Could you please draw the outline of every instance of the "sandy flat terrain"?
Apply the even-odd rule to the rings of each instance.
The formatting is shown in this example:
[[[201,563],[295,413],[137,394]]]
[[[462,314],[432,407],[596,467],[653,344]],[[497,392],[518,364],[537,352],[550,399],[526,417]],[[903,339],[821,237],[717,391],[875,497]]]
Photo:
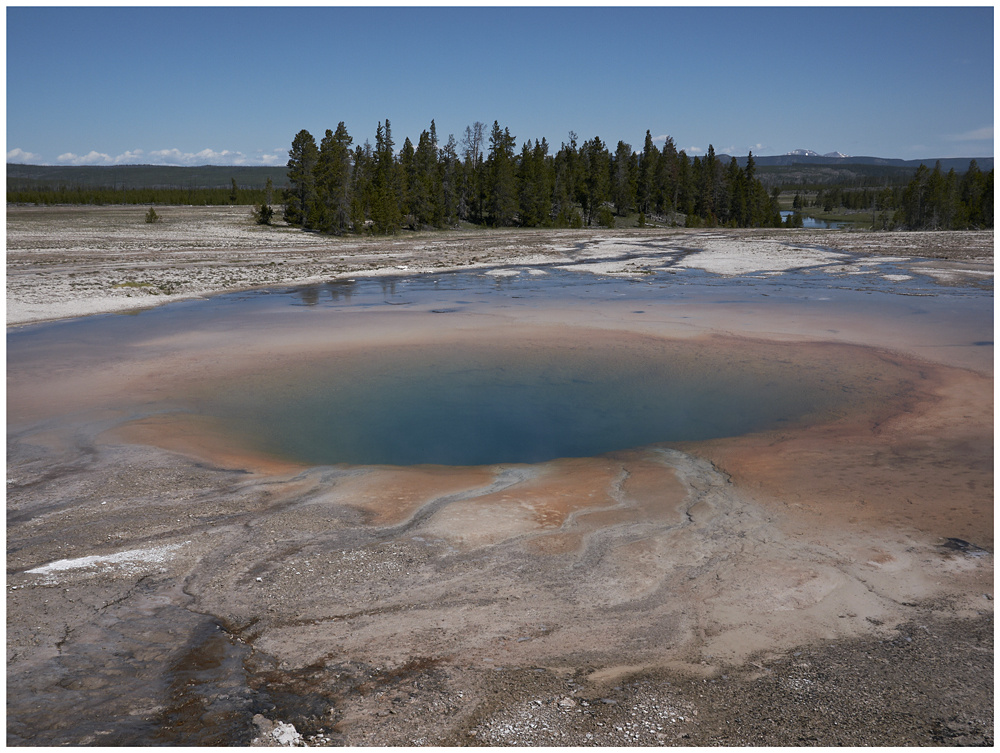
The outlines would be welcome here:
[[[653,301],[636,317],[631,306],[549,305],[486,311],[476,325],[419,311],[386,311],[353,320],[370,347],[446,338],[497,341],[530,331],[522,346],[542,356],[558,342],[666,347],[678,339],[751,364],[758,358],[827,370],[856,394],[837,415],[742,437],[623,450],[598,457],[479,467],[310,467],[255,454],[213,423],[152,409],[195,385],[225,384],[241,373],[306,354],[355,346],[358,328],[275,324],[254,330],[216,329],[21,355],[8,365],[8,742],[15,744],[106,744],[587,745],[991,744],[993,739],[993,346],[962,345],[917,323],[790,317],[786,308],[673,307]],[[992,272],[992,233],[883,235],[840,232],[616,231],[453,233],[378,241],[329,239],[238,223],[242,209],[163,209],[163,226],[145,227],[141,210],[8,208],[8,325],[119,310],[245,287],[468,267],[524,276],[554,266],[630,278],[669,266],[733,279],[810,266],[836,275],[865,270],[868,257],[900,258],[902,271],[935,264],[942,285],[976,285]]]

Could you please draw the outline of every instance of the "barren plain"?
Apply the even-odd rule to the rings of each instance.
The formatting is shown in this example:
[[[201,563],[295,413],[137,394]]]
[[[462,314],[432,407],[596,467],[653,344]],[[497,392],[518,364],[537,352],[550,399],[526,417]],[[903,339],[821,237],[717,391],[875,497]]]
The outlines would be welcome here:
[[[13,745],[896,745],[993,744],[993,233],[684,230],[441,232],[386,239],[337,239],[251,225],[244,208],[163,208],[161,224],[145,225],[141,208],[7,208],[7,741]],[[823,372],[850,398],[834,413],[740,436],[626,448],[598,456],[478,466],[315,466],[258,452],[206,419],[162,407],[198,388],[239,389],[245,377],[351,349],[495,342],[535,359],[568,347],[684,348],[722,354],[746,368],[766,362]],[[88,318],[236,291],[298,286],[311,306],[154,326],[145,316]],[[454,295],[400,294],[413,281],[458,272],[480,281]],[[385,280],[384,297],[334,301],[339,281]],[[571,297],[513,282],[564,278],[588,280]],[[823,292],[826,278],[838,286],[839,304]]]

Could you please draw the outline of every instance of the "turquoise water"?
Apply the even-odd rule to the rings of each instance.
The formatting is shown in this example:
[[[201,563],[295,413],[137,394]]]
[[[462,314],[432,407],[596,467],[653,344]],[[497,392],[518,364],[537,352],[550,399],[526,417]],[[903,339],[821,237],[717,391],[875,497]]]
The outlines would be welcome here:
[[[796,363],[764,353],[717,351],[679,341],[593,342],[584,337],[582,342],[551,342],[522,346],[499,344],[430,345],[336,356],[312,364],[243,378],[200,396],[198,413],[218,417],[233,436],[252,449],[311,464],[472,465],[540,462],[562,457],[585,457],[654,443],[699,440],[743,434],[830,414],[858,398],[857,375],[836,375],[829,364]],[[867,377],[877,388],[882,379],[871,374]]]

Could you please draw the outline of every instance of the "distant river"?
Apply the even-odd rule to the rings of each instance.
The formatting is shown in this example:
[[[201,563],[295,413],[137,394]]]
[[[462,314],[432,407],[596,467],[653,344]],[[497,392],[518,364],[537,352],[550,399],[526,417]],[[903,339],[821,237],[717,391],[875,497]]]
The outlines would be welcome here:
[[[803,228],[810,229],[837,229],[845,226],[848,223],[822,220],[809,216],[802,215]],[[783,220],[794,214],[794,211],[781,211],[781,216]]]

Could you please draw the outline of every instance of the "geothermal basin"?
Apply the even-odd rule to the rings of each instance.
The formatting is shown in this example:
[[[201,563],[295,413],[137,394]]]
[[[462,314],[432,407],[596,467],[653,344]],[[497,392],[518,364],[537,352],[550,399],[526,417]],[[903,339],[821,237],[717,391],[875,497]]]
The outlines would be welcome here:
[[[761,271],[699,264],[697,251],[648,242],[624,261],[583,243],[569,263],[510,265],[477,271],[364,277],[225,294],[138,311],[8,328],[8,741],[13,744],[245,744],[296,732],[313,744],[705,744],[725,726],[723,687],[762,688],[791,706],[818,672],[913,636],[915,620],[937,634],[980,634],[992,616],[992,286],[942,283],[919,273],[920,262],[818,252],[794,265]],[[984,726],[961,695],[951,692],[964,724]],[[844,652],[826,665],[800,656],[821,650]],[[628,704],[646,706],[646,724],[621,716]],[[883,743],[910,739],[890,722]]]

